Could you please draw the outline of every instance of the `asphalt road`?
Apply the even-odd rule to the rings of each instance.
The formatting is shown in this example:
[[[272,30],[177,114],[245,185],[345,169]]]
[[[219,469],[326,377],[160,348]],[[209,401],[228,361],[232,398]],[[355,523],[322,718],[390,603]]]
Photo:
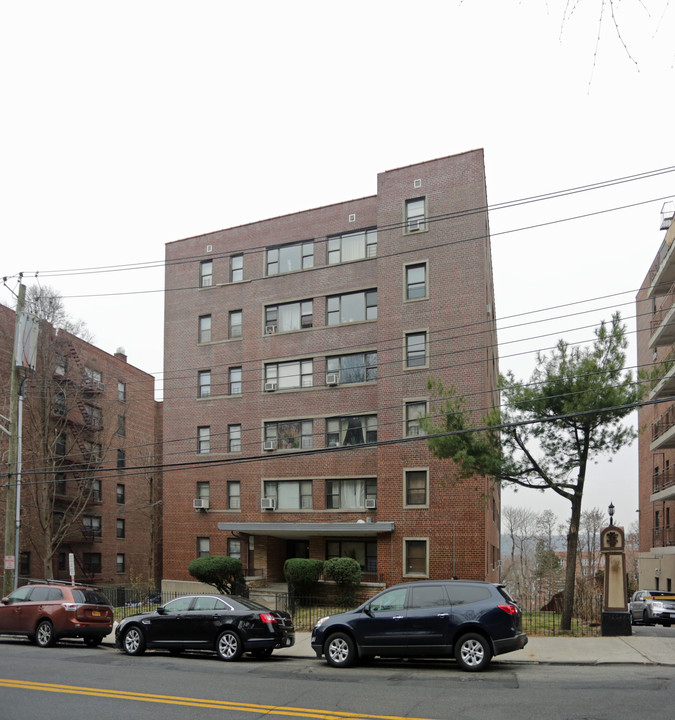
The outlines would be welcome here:
[[[675,693],[675,675],[670,667],[646,666],[560,666],[517,664],[496,664],[479,674],[464,673],[449,661],[405,662],[383,662],[338,671],[317,660],[277,656],[263,662],[245,658],[239,663],[225,663],[210,656],[195,654],[175,657],[159,652],[130,658],[109,647],[88,649],[74,642],[43,650],[22,640],[1,639],[0,644],[0,720],[33,720],[44,716],[54,720],[184,719],[201,720],[252,718],[316,718],[321,720],[422,718],[433,720],[503,720],[549,720],[629,718],[651,716],[670,717]]]

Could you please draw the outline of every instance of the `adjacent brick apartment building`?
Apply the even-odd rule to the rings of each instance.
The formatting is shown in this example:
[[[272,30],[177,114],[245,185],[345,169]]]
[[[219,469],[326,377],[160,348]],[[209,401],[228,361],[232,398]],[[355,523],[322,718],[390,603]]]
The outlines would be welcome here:
[[[154,400],[154,377],[130,365],[122,348],[114,356],[64,331],[41,322],[36,371],[28,374],[24,390],[21,513],[18,577],[69,579],[68,554],[73,553],[77,581],[107,585],[124,585],[161,579],[161,404]],[[9,417],[11,367],[16,313],[0,305],[0,386],[2,390],[1,415]],[[0,455],[7,464],[7,435],[0,435]],[[5,516],[5,494],[3,490],[1,540],[4,544]]]
[[[188,562],[205,553],[240,556],[248,574],[280,582],[286,558],[352,556],[361,563],[364,579],[389,583],[418,578],[460,577],[497,580],[499,573],[500,490],[487,477],[454,484],[452,462],[435,459],[428,450],[417,419],[430,401],[427,378],[438,378],[466,398],[467,408],[482,412],[496,403],[498,368],[491,259],[483,153],[477,150],[378,174],[378,194],[169,243],[166,252],[164,439],[164,578],[188,581]]]
[[[639,500],[640,554],[638,560],[640,588],[668,590],[675,589],[675,402],[675,365],[673,361],[675,345],[675,227],[673,203],[665,203],[662,215],[661,229],[667,232],[637,296],[636,306],[638,349],[638,367],[651,371],[655,369],[659,379],[653,386],[648,399],[661,402],[639,408],[639,427],[646,429],[639,436]]]

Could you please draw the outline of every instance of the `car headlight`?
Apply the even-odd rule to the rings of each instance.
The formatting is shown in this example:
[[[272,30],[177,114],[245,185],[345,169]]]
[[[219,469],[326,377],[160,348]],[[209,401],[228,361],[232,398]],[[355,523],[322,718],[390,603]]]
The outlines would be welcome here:
[[[316,622],[315,629],[317,629],[324,623],[329,619],[329,616],[326,616],[321,618]]]

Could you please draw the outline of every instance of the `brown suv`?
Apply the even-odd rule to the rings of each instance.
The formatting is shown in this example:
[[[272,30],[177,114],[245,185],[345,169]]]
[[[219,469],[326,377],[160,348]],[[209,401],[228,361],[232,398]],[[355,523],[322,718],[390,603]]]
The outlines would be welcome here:
[[[62,638],[83,638],[85,644],[90,647],[97,646],[113,629],[113,609],[105,595],[95,588],[49,581],[32,583],[19,588],[0,601],[0,634],[26,635],[30,640],[42,647],[49,647]]]

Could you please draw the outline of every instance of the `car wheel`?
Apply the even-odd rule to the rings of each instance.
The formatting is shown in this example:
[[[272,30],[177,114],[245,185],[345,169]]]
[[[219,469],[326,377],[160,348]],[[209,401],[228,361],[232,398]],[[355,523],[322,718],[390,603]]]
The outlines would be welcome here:
[[[651,625],[652,624],[647,612],[646,608],[643,612],[643,624],[647,626]]]
[[[342,668],[351,666],[355,661],[357,656],[355,643],[351,637],[344,633],[335,633],[329,637],[326,643],[324,652],[327,663],[332,666]]]
[[[257,659],[266,659],[272,656],[273,652],[273,648],[267,648],[265,649],[261,649],[250,652],[252,656]]]
[[[474,672],[483,670],[489,664],[491,657],[491,650],[489,644],[483,636],[475,633],[469,633],[460,638],[455,647],[455,658],[457,662],[463,670]]]
[[[133,626],[125,630],[122,641],[122,646],[125,653],[132,656],[141,655],[145,652],[146,644],[142,631],[137,626]]]
[[[36,644],[41,647],[45,648],[53,646],[55,642],[55,637],[53,625],[49,620],[42,620],[36,628],[35,637]]]
[[[225,630],[218,638],[216,644],[216,651],[220,659],[227,661],[235,661],[239,659],[243,652],[243,644],[238,634],[232,630]]]
[[[96,647],[101,644],[103,640],[103,636],[97,636],[95,637],[86,637],[83,639],[86,646],[91,648]]]

